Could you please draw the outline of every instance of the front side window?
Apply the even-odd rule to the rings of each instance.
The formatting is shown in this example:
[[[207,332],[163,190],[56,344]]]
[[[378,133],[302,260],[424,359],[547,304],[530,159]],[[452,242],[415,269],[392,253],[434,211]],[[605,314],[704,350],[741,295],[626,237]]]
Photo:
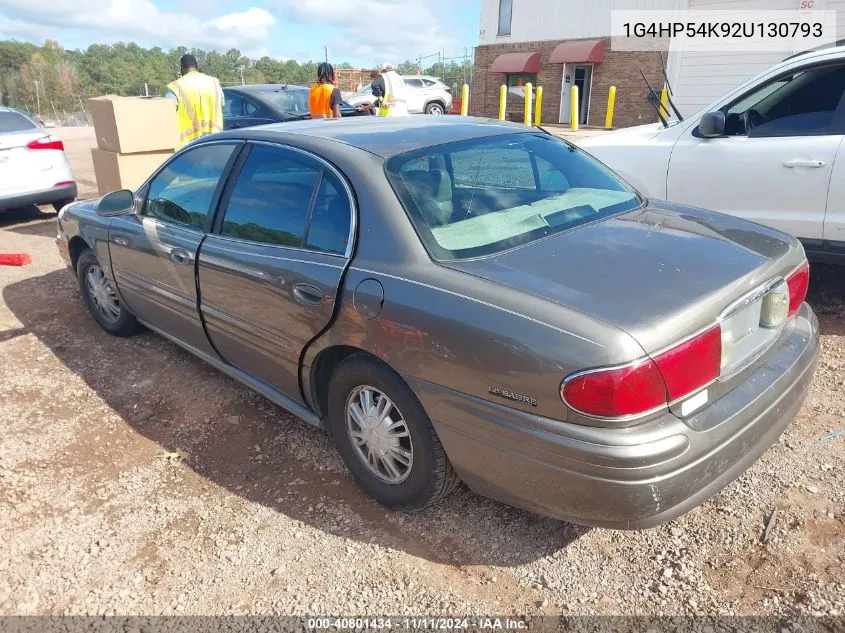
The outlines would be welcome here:
[[[424,244],[435,259],[446,260],[486,256],[529,243],[568,229],[638,207],[641,203],[639,196],[596,161],[570,144],[545,134],[511,134],[447,144],[394,156],[387,163],[387,174]]]
[[[316,163],[295,153],[279,148],[257,145],[251,149],[232,189],[223,220],[221,235],[274,245],[300,247],[303,242],[312,197],[321,173],[321,167]]]
[[[212,206],[218,186],[235,148],[234,144],[206,144],[183,152],[168,163],[155,177],[150,183],[142,214],[170,223],[203,231]]]
[[[499,0],[498,30],[496,34],[500,36],[511,35],[512,7],[513,0]]]
[[[835,115],[845,93],[845,65],[841,64],[804,69],[779,77],[756,88],[721,110],[726,114],[725,134],[734,136],[771,137],[840,134],[844,132],[835,125]]]

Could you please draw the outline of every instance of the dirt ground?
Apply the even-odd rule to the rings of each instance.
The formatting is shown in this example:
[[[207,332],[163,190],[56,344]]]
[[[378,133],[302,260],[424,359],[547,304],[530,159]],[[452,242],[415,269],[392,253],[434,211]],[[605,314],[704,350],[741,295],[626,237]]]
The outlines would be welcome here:
[[[821,358],[808,401],[784,436],[748,472],[707,503],[668,525],[639,533],[586,529],[513,509],[460,489],[442,505],[416,514],[391,513],[364,496],[352,482],[326,435],[298,420],[168,342],[148,332],[129,339],[109,338],[85,311],[74,280],[55,251],[55,215],[32,207],[0,215],[0,252],[28,252],[34,260],[28,267],[0,268],[0,403],[0,614],[441,614],[790,614],[845,615],[845,435],[822,440],[826,434],[845,428],[845,279],[844,271],[814,265],[810,302],[819,315],[823,337]],[[91,130],[60,130],[85,197],[93,195],[94,181],[90,158]],[[764,527],[777,509],[768,540],[762,541]]]

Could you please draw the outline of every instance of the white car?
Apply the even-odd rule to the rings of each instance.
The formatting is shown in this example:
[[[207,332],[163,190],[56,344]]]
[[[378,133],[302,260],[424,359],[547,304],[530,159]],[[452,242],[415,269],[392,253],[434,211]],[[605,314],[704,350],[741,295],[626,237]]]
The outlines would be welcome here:
[[[21,206],[51,204],[57,211],[77,197],[77,186],[61,140],[47,133],[33,120],[20,112],[0,106],[0,211]]]
[[[408,104],[409,113],[422,113],[436,115],[442,115],[448,113],[452,106],[452,98],[451,89],[443,82],[435,77],[415,75],[402,76],[410,96]],[[344,98],[349,105],[356,106],[373,102],[371,85],[367,85],[363,89]]]
[[[845,262],[845,55],[845,45],[793,56],[738,87],[707,108],[681,122],[673,121],[665,129],[659,122],[581,140],[578,144],[612,168],[647,196],[731,214],[785,231],[801,239],[809,255],[817,260]]]

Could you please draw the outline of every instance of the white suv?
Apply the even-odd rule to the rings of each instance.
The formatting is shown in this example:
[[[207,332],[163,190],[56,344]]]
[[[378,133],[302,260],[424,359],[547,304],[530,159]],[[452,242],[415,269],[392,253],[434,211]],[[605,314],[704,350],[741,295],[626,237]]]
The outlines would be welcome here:
[[[61,140],[48,134],[33,119],[15,110],[0,106],[0,211],[12,208],[33,205],[52,204],[57,211],[74,200],[77,194],[77,186]]]
[[[774,227],[801,238],[809,255],[817,260],[845,262],[845,45],[792,56],[735,89],[709,107],[681,122],[673,121],[665,128],[659,122],[581,140],[578,144],[612,168],[647,196],[728,213]]]
[[[408,90],[409,96],[408,109],[410,113],[422,113],[436,115],[442,115],[448,113],[452,106],[452,97],[450,88],[443,82],[435,77],[415,75],[402,76]],[[355,106],[372,103],[373,99],[371,85],[367,85],[361,90],[345,97],[344,101],[350,105]]]

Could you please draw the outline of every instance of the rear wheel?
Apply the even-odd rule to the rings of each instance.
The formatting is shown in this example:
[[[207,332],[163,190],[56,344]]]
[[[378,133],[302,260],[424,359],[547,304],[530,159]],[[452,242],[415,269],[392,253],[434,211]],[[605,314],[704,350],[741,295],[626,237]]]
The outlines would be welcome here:
[[[383,504],[396,509],[415,510],[434,504],[452,492],[459,480],[426,413],[413,393],[396,373],[374,360],[362,355],[355,355],[342,362],[333,374],[329,388],[328,410],[330,431],[346,465],[365,492]]]
[[[75,201],[72,198],[70,199],[66,199],[53,202],[52,205],[54,209],[57,213],[65,206]]]
[[[92,251],[87,249],[80,254],[77,264],[77,275],[83,300],[96,321],[109,333],[116,336],[128,336],[136,332],[139,327],[135,316],[130,313],[120,299],[116,289],[106,274]]]
[[[436,115],[445,115],[445,107],[441,103],[437,102],[433,102],[426,105],[425,110],[425,114]]]

